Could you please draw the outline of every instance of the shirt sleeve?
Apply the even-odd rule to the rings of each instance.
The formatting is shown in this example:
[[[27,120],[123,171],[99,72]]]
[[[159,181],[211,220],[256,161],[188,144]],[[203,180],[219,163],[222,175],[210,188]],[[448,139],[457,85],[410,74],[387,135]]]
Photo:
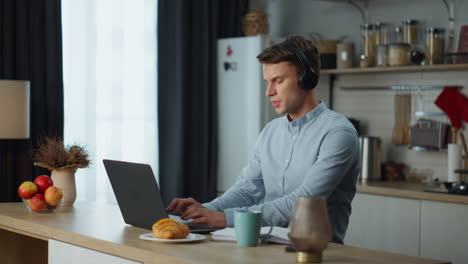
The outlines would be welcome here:
[[[209,209],[219,211],[224,211],[226,215],[227,226],[233,226],[234,222],[233,217],[235,209],[245,208],[261,202],[265,195],[265,189],[261,171],[261,165],[259,155],[259,145],[263,137],[260,135],[252,152],[246,167],[243,168],[235,184],[228,189],[223,195],[208,203],[203,204],[203,206]],[[232,208],[232,210],[226,211],[227,208]]]
[[[291,193],[273,201],[266,202],[262,204],[238,208],[230,208],[224,210],[226,217],[228,226],[233,226],[233,215],[235,210],[258,210],[262,211],[264,219],[269,219],[270,222],[263,224],[271,224],[277,226],[287,226],[294,208],[297,198],[301,196],[310,196],[328,198],[333,192],[345,175],[347,175],[353,164],[358,161],[359,146],[357,137],[355,131],[348,129],[341,129],[336,131],[331,131],[325,136],[320,148],[317,160],[310,168],[300,187],[296,189]]]

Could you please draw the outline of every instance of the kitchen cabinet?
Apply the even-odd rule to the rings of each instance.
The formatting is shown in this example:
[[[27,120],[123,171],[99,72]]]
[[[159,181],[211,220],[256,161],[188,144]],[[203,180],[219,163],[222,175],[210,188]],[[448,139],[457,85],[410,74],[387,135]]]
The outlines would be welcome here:
[[[361,193],[357,193],[352,204],[352,213],[344,244],[427,258],[448,260],[455,264],[465,264],[468,260],[468,244],[466,239],[468,235],[468,230],[466,222],[468,218],[468,205],[459,203],[443,202]]]
[[[141,264],[141,263],[118,257],[96,251],[77,246],[59,241],[52,239],[49,240],[48,260],[48,264],[61,264],[65,263],[70,264]]]
[[[357,193],[352,203],[352,213],[344,242],[350,245],[381,250],[415,256],[419,256],[420,218],[420,200]]]
[[[441,202],[427,201],[421,201],[421,242],[420,249],[421,255],[428,258],[443,259],[449,260],[455,264],[468,263],[468,230],[467,226],[468,214],[468,206],[466,205]]]

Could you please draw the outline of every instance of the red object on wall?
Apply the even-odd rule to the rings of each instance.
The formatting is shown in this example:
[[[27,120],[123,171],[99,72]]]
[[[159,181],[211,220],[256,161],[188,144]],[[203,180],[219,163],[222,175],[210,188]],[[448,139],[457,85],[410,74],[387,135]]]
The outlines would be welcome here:
[[[232,50],[231,46],[227,46],[226,53],[227,56],[231,56],[233,54],[233,50]]]
[[[458,90],[458,86],[447,86],[436,99],[434,103],[448,116],[452,125],[457,128],[461,128],[461,120],[468,122],[468,99],[462,94]]]

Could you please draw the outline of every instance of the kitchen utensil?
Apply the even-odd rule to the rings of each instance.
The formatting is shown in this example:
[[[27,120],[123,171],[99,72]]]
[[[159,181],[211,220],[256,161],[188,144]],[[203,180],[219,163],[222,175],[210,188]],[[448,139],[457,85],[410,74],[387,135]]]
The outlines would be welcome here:
[[[402,113],[401,109],[402,105],[402,98],[400,94],[396,94],[394,97],[394,124],[392,136],[392,142],[395,144],[402,144],[403,140],[403,128]]]
[[[290,223],[288,236],[297,251],[296,263],[318,263],[322,261],[322,253],[332,238],[332,233],[328,213],[326,200],[322,198],[310,197],[299,197],[296,203],[294,211]]]
[[[403,115],[402,121],[403,139],[402,144],[408,145],[409,141],[409,124],[411,116],[411,95],[407,94],[403,95],[402,96],[403,100],[402,105],[402,117]]]
[[[367,136],[363,136],[359,138],[360,142],[361,166],[361,170],[359,178],[360,182],[365,182],[375,180],[381,180],[381,139],[377,137]]]
[[[465,137],[462,130],[461,132],[460,130],[460,137],[464,151],[465,155],[468,155],[468,148],[466,142]]]

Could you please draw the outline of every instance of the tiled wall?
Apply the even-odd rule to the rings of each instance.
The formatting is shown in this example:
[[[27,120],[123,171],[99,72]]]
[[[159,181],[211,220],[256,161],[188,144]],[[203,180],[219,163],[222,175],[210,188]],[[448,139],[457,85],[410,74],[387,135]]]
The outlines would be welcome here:
[[[465,87],[462,92],[468,91],[468,71],[451,71],[449,72],[426,72],[404,73],[374,73],[343,75],[338,75],[334,85],[333,106],[334,110],[347,116],[360,120],[363,134],[380,137],[383,142],[382,161],[402,162],[409,166],[412,172],[424,176],[429,176],[443,180],[447,180],[447,152],[432,152],[409,150],[407,146],[398,146],[391,143],[394,120],[394,96],[397,92],[390,90],[346,90],[345,87],[377,87],[397,85],[430,85],[461,85]],[[441,112],[432,102],[442,90],[421,91],[412,91],[412,118],[415,111],[422,111]],[[319,95],[326,98],[327,80],[327,75],[322,75]],[[448,121],[447,117],[434,117],[435,119]]]

